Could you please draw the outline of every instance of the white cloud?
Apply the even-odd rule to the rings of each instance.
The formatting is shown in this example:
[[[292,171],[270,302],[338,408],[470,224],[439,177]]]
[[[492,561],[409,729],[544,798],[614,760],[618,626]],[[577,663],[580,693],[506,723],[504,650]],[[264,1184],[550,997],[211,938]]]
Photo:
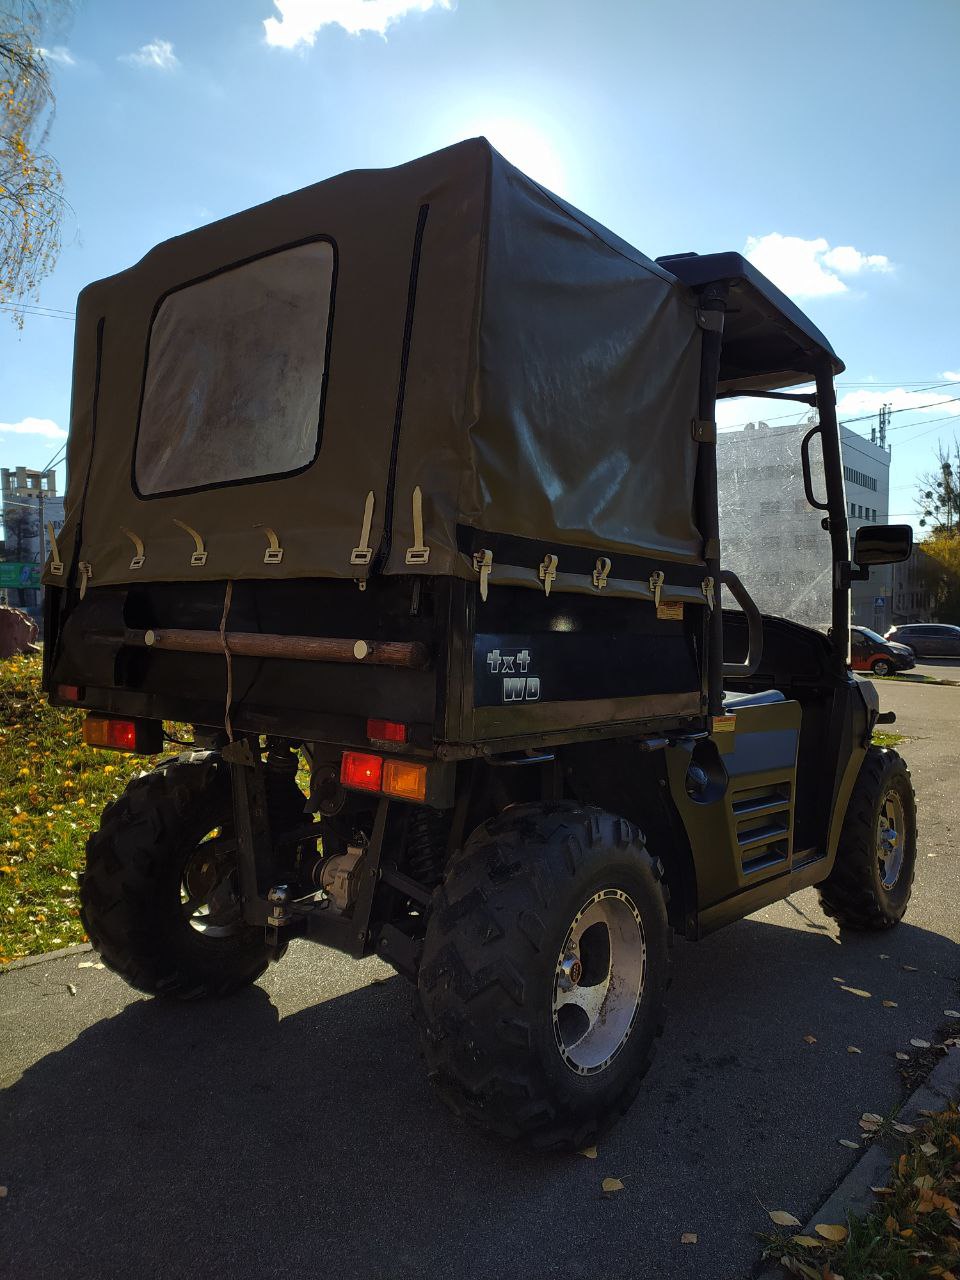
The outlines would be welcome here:
[[[169,40],[155,39],[145,44],[138,50],[128,54],[120,55],[118,60],[139,67],[156,69],[162,71],[173,71],[181,64],[174,53],[173,45]]]
[[[945,371],[941,373],[941,379],[945,381],[960,381],[960,371]]]
[[[22,435],[35,435],[52,439],[65,439],[68,433],[52,420],[27,417],[16,423],[0,423],[0,435],[7,433]]]
[[[899,388],[889,388],[875,391],[862,389],[846,392],[838,401],[837,408],[838,416],[842,418],[877,413],[884,404],[889,404],[893,410],[903,410],[920,411],[939,416],[943,413],[960,416],[960,403],[955,400],[951,389],[937,392]]]
[[[77,66],[76,59],[65,46],[56,46],[50,49],[44,48],[40,48],[39,52],[46,61],[69,67]]]
[[[840,276],[855,276],[867,272],[889,273],[893,268],[888,258],[880,254],[866,255],[851,246],[832,247],[824,237],[808,240],[773,232],[767,235],[748,237],[744,251],[749,260],[791,297],[800,298],[819,297],[848,292],[848,286]]]
[[[318,32],[325,26],[338,25],[351,36],[370,31],[384,37],[389,27],[411,13],[424,13],[434,8],[449,10],[453,9],[453,0],[273,0],[280,18],[272,16],[263,21],[267,44],[290,49],[301,43],[312,45]]]

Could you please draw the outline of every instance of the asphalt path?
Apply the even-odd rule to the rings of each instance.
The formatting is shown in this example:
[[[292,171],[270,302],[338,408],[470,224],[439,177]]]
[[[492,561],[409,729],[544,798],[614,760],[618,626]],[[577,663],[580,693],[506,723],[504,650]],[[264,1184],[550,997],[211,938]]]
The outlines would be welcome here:
[[[857,1140],[860,1113],[893,1109],[906,1092],[894,1053],[911,1051],[910,1037],[933,1040],[946,1008],[958,1008],[960,871],[957,748],[960,688],[882,682],[884,707],[895,710],[920,798],[921,840],[915,895],[905,923],[882,935],[838,934],[808,890],[697,944],[678,945],[671,1014],[657,1058],[632,1111],[602,1144],[598,1157],[536,1158],[496,1145],[459,1124],[438,1104],[423,1076],[410,1015],[411,988],[375,959],[358,963],[300,943],[251,990],[223,1002],[176,1006],[141,998],[85,954],[35,964],[0,976],[0,1081],[5,1087],[0,1134],[0,1273],[26,1280],[42,1277],[281,1277],[297,1271],[316,1276],[375,1277],[659,1277],[734,1280],[756,1270],[767,1208],[786,1208],[805,1221],[857,1159],[838,1139]],[[625,1190],[604,1198],[599,1185],[605,1175],[622,1178]],[[844,992],[836,977],[871,997]]]

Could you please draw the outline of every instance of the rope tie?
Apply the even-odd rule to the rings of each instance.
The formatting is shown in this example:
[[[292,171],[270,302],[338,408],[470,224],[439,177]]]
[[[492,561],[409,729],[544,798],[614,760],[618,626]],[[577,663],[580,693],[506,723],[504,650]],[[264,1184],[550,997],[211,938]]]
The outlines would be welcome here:
[[[231,709],[233,688],[232,673],[232,656],[226,638],[226,627],[232,600],[233,584],[232,580],[227,580],[223,608],[219,629],[219,634],[225,657],[226,667],[226,689],[224,719],[224,726],[229,742],[233,742],[233,733],[230,713]]]

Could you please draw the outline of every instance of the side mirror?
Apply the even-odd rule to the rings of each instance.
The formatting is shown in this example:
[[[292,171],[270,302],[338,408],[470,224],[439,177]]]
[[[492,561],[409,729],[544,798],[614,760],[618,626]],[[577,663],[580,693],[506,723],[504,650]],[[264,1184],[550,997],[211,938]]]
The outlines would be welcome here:
[[[858,529],[855,538],[852,558],[860,568],[897,563],[908,559],[913,549],[913,531],[911,525],[864,525]]]

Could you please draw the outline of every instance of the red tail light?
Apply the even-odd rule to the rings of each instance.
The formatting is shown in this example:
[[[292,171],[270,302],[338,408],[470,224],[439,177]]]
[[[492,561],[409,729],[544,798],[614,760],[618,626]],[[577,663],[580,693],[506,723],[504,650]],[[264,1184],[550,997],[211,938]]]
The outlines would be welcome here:
[[[382,719],[368,719],[366,723],[366,732],[369,739],[376,742],[406,743],[408,739],[407,725]]]
[[[373,754],[356,752],[345,752],[342,758],[340,779],[342,784],[349,787],[376,792],[380,790],[383,770],[383,761],[381,757]]]

